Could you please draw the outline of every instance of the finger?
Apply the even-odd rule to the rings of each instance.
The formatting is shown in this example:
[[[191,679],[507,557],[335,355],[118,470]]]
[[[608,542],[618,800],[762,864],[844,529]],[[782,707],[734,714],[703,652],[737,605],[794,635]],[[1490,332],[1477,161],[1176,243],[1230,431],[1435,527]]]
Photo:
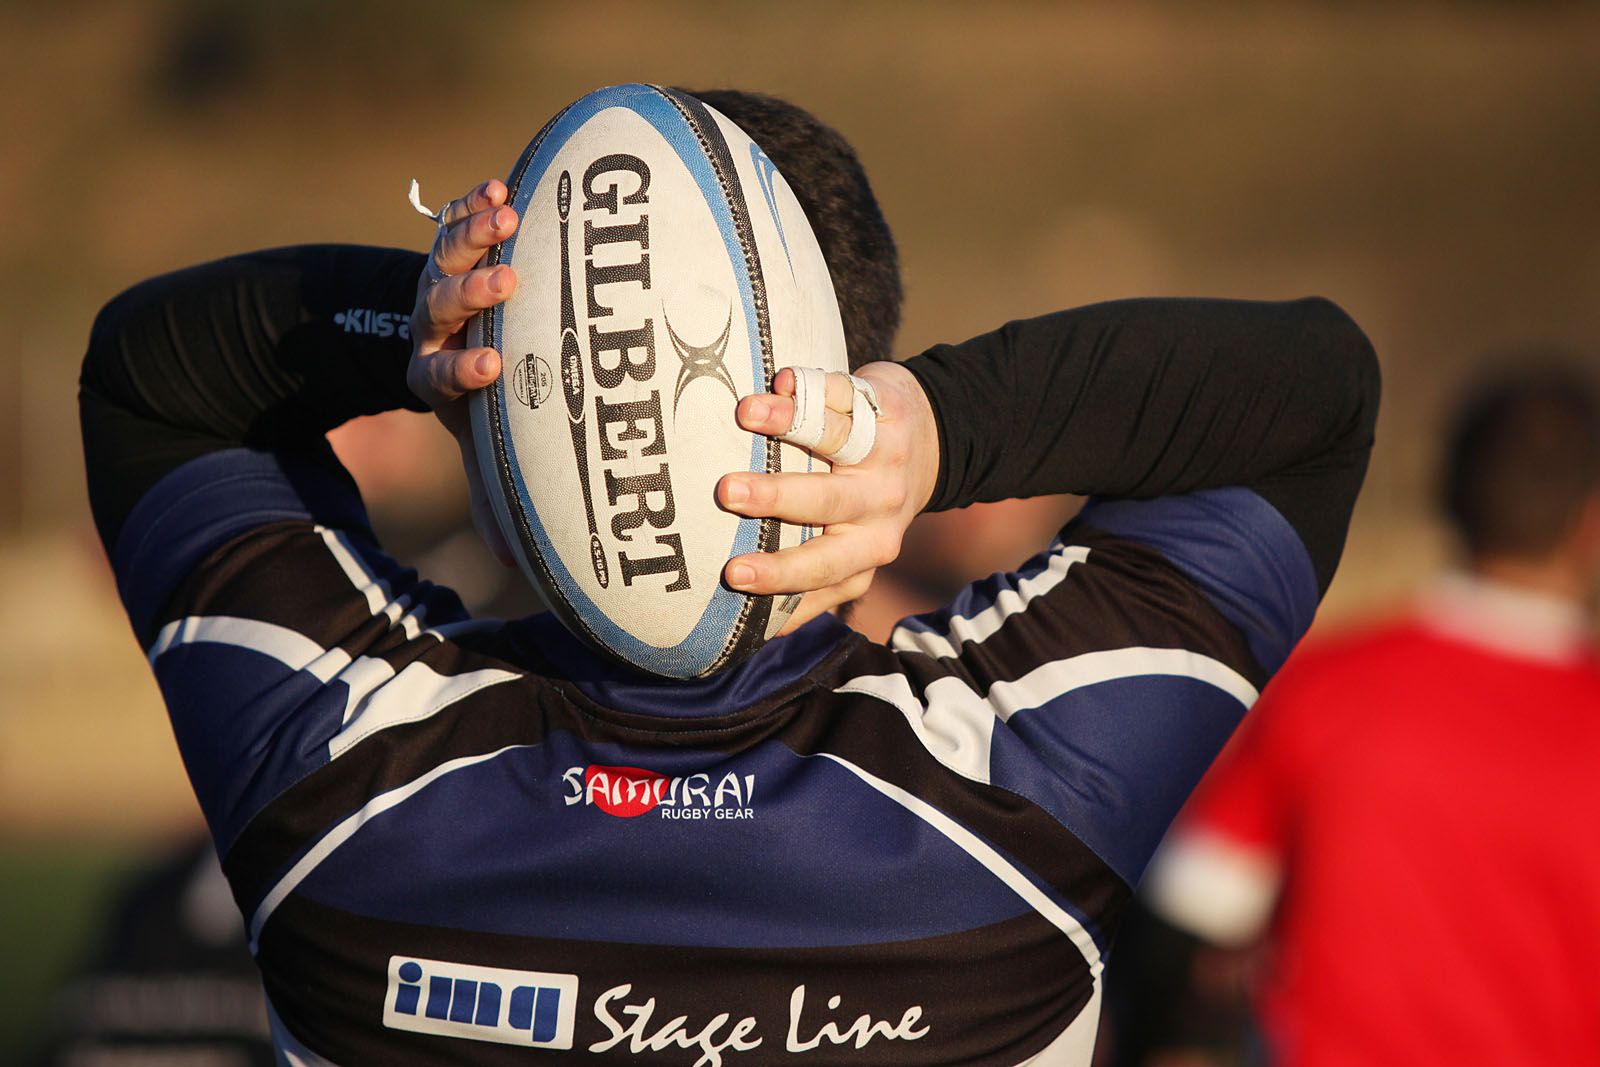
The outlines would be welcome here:
[[[825,401],[827,407],[830,411],[848,415],[852,412],[854,392],[849,375],[841,372],[830,372],[826,378]]]
[[[818,616],[864,596],[869,589],[875,573],[870,571],[825,589],[812,591],[804,594],[797,608],[779,631],[777,636],[787,636]]]
[[[457,350],[443,350],[413,359],[408,369],[407,384],[416,395],[431,407],[436,409],[453,401],[470,392],[486,387],[499,377],[502,365],[499,354],[489,347]]]
[[[487,250],[515,233],[518,217],[513,209],[502,205],[468,215],[448,226],[439,234],[432,251],[433,260],[440,271],[447,275],[459,274],[471,269],[480,261]]]
[[[751,395],[741,399],[736,408],[736,421],[746,431],[780,438],[793,427],[795,402],[791,396],[765,393]],[[842,414],[829,406],[824,411],[823,433],[819,442],[810,451],[825,458],[842,447],[849,434],[851,423],[848,401]],[[847,401],[851,394],[847,380],[845,385]],[[829,392],[832,387],[830,374]]]
[[[419,303],[426,319],[417,341],[424,346],[441,344],[472,316],[509,298],[516,289],[518,279],[512,267],[501,265],[490,268],[480,268],[446,278],[437,284],[427,287],[420,296]]]
[[[480,477],[474,477],[475,472],[469,469],[469,505],[475,528],[495,559],[507,568],[516,567],[515,557],[499,526]],[[475,465],[475,457],[464,455],[464,460]]]
[[[793,422],[794,404],[792,394],[787,396],[770,393],[758,393],[741,398],[736,407],[736,421],[740,427],[750,432],[770,436],[778,436],[788,431]]]
[[[882,557],[873,549],[871,539],[826,535],[778,552],[756,552],[735,557],[724,567],[724,577],[730,587],[743,592],[758,594],[779,594],[823,589],[880,565]]]
[[[812,451],[823,458],[827,458],[838,452],[843,446],[850,433],[853,418],[848,414],[841,414],[830,407],[825,413],[823,434],[820,441]]]
[[[476,187],[465,196],[451,201],[441,211],[441,222],[447,226],[473,214],[505,203],[508,195],[507,187],[499,179],[490,179]]]
[[[873,480],[845,477],[824,472],[809,473],[787,472],[768,474],[738,472],[723,476],[716,486],[716,499],[723,508],[740,515],[759,518],[772,517],[795,524],[825,526],[858,521],[877,505],[880,489]]]
[[[475,437],[466,426],[452,432],[457,441],[468,483],[470,511],[476,529],[493,556],[505,567],[515,567],[515,558],[498,524],[486,492],[478,462]]]

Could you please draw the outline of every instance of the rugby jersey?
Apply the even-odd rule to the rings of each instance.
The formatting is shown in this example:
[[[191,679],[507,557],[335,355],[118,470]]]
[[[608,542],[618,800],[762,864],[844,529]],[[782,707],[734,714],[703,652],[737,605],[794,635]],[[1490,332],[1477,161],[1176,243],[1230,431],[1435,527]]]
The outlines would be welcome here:
[[[1253,998],[1273,1064],[1324,1067],[1352,1063],[1413,1066],[1600,1063],[1600,855],[1590,846],[1600,805],[1600,660],[1578,604],[1478,577],[1452,574],[1398,617],[1373,620],[1298,650],[1193,796],[1154,864],[1145,890],[1149,905],[1171,923],[1217,944],[1243,945],[1265,936],[1272,947]]]
[[[940,507],[1013,492],[1171,485],[1176,491],[1147,500],[1097,499],[1033,560],[970,586],[943,611],[905,621],[882,647],[824,616],[729,671],[695,683],[641,681],[590,651],[547,615],[513,622],[470,619],[456,596],[383,555],[352,482],[316,435],[359,408],[400,400],[405,342],[329,328],[330,307],[349,321],[350,287],[413,281],[421,258],[351,249],[310,249],[242,258],[153,282],[114,301],[98,321],[82,383],[91,493],[128,612],[160,685],[183,759],[247,926],[284,1063],[509,1063],[555,1057],[593,1063],[1088,1064],[1097,1020],[1100,978],[1120,910],[1166,826],[1259,689],[1308,625],[1337,553],[1370,440],[1375,384],[1365,339],[1327,306],[1143,302],[1035,320],[911,361],[940,418]],[[1056,432],[997,459],[999,420],[972,417],[971,398],[1002,388],[984,375],[1006,379]],[[1314,398],[1320,422],[1289,418],[1267,398],[1331,350],[1352,390]],[[1165,438],[1084,445],[1075,435],[1122,403],[1125,427],[1169,404]],[[1235,341],[1280,341],[1283,330],[1319,343],[1315,360],[1253,360]],[[1162,317],[1182,324],[1165,347],[1118,350]],[[1199,421],[1230,445],[1173,459]],[[1051,465],[1063,446],[1083,462]]]

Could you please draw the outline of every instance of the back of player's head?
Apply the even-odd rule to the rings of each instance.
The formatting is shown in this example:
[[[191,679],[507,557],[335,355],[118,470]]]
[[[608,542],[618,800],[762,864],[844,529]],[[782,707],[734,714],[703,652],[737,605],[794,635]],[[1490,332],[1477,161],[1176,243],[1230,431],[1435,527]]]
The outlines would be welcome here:
[[[794,104],[764,94],[726,89],[683,91],[723,113],[759,144],[784,176],[806,214],[829,267],[843,323],[850,366],[854,369],[870,361],[890,359],[900,317],[902,290],[896,249],[889,229],[854,150],[840,134]]]
[[[1600,492],[1600,400],[1587,377],[1555,363],[1500,374],[1480,383],[1457,413],[1448,441],[1442,483],[1444,509],[1472,557],[1546,558],[1561,545],[1586,502]]]

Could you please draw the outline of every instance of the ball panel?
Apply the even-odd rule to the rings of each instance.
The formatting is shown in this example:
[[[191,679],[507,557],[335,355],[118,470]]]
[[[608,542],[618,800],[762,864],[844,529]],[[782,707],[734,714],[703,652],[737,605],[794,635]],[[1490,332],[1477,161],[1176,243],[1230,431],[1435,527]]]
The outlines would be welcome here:
[[[809,365],[844,366],[842,333],[824,265],[820,280],[827,306],[814,299],[821,254],[792,192],[741,130],[694,99],[636,84],[601,91],[573,104],[543,130],[507,181],[523,224],[489,259],[514,265],[524,280],[517,298],[479,318],[484,340],[505,356],[506,374],[472,401],[474,431],[496,515],[524,570],[569,627],[632,665],[670,678],[704,675],[751,652],[786,621],[792,603],[734,593],[719,580],[727,557],[798,543],[808,530],[729,515],[714,505],[714,483],[728,470],[806,469],[814,463],[804,451],[744,432],[733,423],[736,397],[768,387],[780,352]]]

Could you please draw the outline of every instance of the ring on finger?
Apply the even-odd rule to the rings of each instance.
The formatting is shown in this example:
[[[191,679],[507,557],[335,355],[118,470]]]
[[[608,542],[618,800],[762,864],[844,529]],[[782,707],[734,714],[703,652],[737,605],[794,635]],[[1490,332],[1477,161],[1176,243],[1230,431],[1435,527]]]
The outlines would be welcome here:
[[[448,278],[453,276],[439,268],[435,255],[430,254],[427,259],[424,271],[424,277],[430,287],[438,284]]]

